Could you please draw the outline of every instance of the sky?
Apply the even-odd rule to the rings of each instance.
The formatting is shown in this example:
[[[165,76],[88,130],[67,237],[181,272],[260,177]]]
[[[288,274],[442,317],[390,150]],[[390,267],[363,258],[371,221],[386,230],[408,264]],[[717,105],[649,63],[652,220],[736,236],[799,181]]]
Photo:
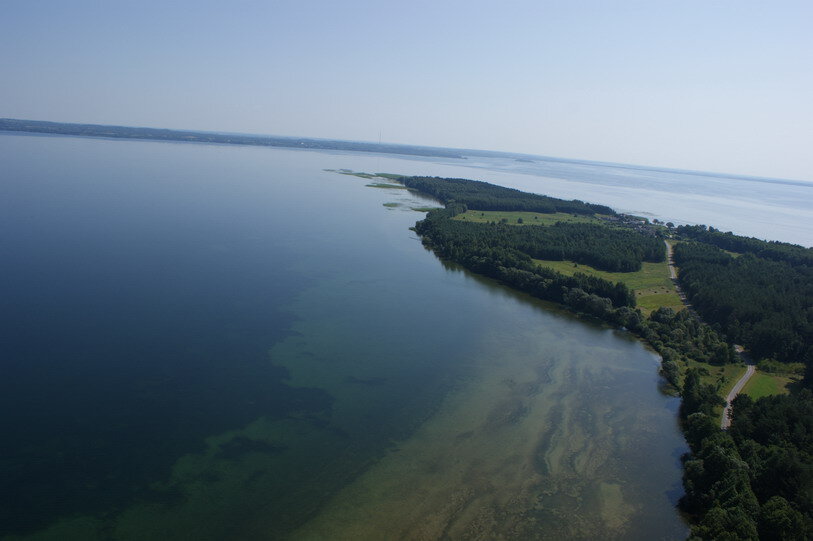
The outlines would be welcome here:
[[[0,117],[28,119],[343,139],[495,150],[560,157],[813,181],[813,1],[658,1],[543,1],[250,1],[0,0]]]

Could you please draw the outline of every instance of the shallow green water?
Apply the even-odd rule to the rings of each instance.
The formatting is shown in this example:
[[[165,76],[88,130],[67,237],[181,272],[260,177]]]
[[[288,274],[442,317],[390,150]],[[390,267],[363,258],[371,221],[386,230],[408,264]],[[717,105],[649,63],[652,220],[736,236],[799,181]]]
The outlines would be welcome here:
[[[9,307],[1,323],[13,332],[4,341],[3,423],[1,532],[13,539],[318,539],[683,538],[687,532],[673,506],[681,491],[679,456],[685,449],[675,421],[676,400],[658,393],[657,357],[627,335],[582,321],[438,261],[408,229],[422,215],[408,209],[428,203],[402,190],[367,188],[365,179],[325,172],[325,168],[431,174],[431,163],[383,157],[215,146],[1,135],[0,155],[9,174],[0,205],[0,237],[6,250],[3,293]]]

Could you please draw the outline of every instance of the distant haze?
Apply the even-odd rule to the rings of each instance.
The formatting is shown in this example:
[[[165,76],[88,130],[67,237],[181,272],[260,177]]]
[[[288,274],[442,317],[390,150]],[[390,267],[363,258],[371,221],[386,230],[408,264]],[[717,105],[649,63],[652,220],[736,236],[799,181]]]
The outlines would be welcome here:
[[[813,3],[806,1],[707,1],[433,2],[266,2],[38,1],[6,0],[2,5],[0,117],[358,140],[509,151],[553,156],[813,181],[813,31]]]

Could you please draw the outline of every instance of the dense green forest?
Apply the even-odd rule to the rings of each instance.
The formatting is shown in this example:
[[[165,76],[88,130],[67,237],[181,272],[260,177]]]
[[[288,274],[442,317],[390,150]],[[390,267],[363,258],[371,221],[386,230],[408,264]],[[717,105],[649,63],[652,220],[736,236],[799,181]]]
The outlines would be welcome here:
[[[666,259],[663,240],[628,229],[616,228],[593,224],[560,222],[550,226],[529,225],[522,227],[497,223],[470,223],[449,219],[451,208],[459,212],[466,208],[460,205],[456,205],[443,210],[432,211],[418,227],[417,231],[441,252],[450,252],[446,257],[454,258],[466,251],[497,247],[515,250],[536,259],[567,260],[585,264],[610,272],[630,272],[640,270],[642,261],[658,262]]]
[[[530,194],[514,189],[494,185],[485,182],[454,178],[426,177],[403,177],[398,180],[410,188],[428,194],[445,204],[455,203],[464,204],[467,208],[476,210],[511,211],[523,211],[545,213],[561,212],[590,215],[597,214],[615,215],[614,211],[607,206],[590,204],[577,200],[569,201],[536,194]]]
[[[502,281],[539,298],[567,304],[571,302],[581,304],[588,302],[583,295],[597,303],[594,311],[623,306],[635,306],[635,296],[623,283],[616,283],[579,273],[570,277],[535,264],[530,255],[520,248],[524,245],[511,233],[524,230],[546,229],[541,226],[531,226],[520,228],[506,225],[476,224],[451,220],[455,213],[464,209],[462,205],[430,211],[425,219],[416,224],[415,229],[423,237],[424,243],[432,248],[442,257],[456,262],[473,271]]]
[[[664,308],[653,311],[647,319],[635,307],[634,294],[625,285],[577,273],[570,278],[535,263],[533,259],[567,259],[603,268],[635,270],[642,260],[659,261],[664,257],[663,242],[643,231],[590,224],[561,224],[523,227],[451,220],[471,202],[484,210],[528,210],[538,203],[537,197],[512,190],[510,195],[488,184],[458,179],[413,178],[411,186],[448,204],[446,208],[433,211],[414,226],[426,245],[442,257],[534,296],[561,303],[577,312],[632,331],[652,346],[662,357],[662,375],[682,395],[681,422],[691,451],[683,457],[685,491],[680,507],[692,518],[692,539],[718,540],[765,539],[798,540],[813,539],[813,394],[807,389],[797,389],[788,395],[768,396],[755,401],[743,394],[734,400],[731,428],[720,430],[721,380],[709,384],[708,371],[691,361],[721,365],[738,360],[731,343],[744,343],[753,355],[785,361],[803,360],[808,366],[806,386],[811,384],[811,322],[813,318],[813,282],[808,249],[783,243],[772,243],[737,236],[702,227],[678,228],[684,238],[698,239],[677,244],[674,257],[680,268],[680,279],[702,319],[693,311]],[[595,207],[584,203],[582,214]],[[735,258],[724,250],[743,253]]]
[[[788,260],[766,259],[750,251],[738,257],[733,257],[714,245],[692,242],[678,243],[674,251],[675,262],[680,267],[679,280],[694,307],[706,321],[717,326],[732,341],[743,344],[755,359],[773,359],[783,362],[802,362],[808,367],[813,366],[813,267],[799,262],[798,251]],[[809,369],[806,386],[811,386]]]
[[[734,235],[703,226],[684,226],[677,228],[678,234],[689,242],[678,243],[673,254],[680,269],[679,280],[694,307],[703,318],[726,334],[729,340],[744,344],[755,359],[788,362],[802,362],[806,365],[805,388],[787,395],[767,396],[755,401],[746,395],[739,395],[733,402],[732,424],[727,432],[721,431],[709,411],[719,399],[700,383],[696,373],[687,374],[683,384],[683,408],[685,430],[692,452],[685,460],[683,507],[698,518],[693,533],[704,539],[813,539],[813,396],[809,389],[813,384],[813,250],[799,246]]]
[[[728,431],[720,430],[718,421],[710,412],[721,400],[711,385],[701,383],[698,369],[690,369],[684,378],[682,415],[684,431],[692,453],[683,457],[685,494],[681,501],[682,508],[694,517],[693,539],[722,540],[764,539],[769,540],[813,540],[813,394],[807,389],[789,395],[767,396],[755,401],[746,395],[739,395],[733,402],[733,422]]]
[[[738,236],[730,232],[723,233],[712,227],[699,225],[695,226],[678,226],[676,230],[679,236],[715,246],[724,250],[739,253],[750,253],[762,258],[777,261],[782,261],[794,265],[804,265],[813,266],[813,248],[807,248],[797,245],[773,241],[766,241],[750,237]]]

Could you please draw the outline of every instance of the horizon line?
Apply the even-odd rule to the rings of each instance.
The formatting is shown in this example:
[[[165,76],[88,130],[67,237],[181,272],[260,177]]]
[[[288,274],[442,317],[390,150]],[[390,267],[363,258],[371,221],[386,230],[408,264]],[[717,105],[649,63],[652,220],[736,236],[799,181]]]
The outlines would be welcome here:
[[[118,124],[102,124],[82,122],[68,122],[0,117],[0,124],[7,121],[68,126],[77,126],[101,128],[115,128],[153,130],[159,132],[169,132],[229,136],[238,136],[254,138],[272,138],[321,142],[349,143],[376,146],[400,147],[419,149],[428,149],[466,153],[472,156],[515,157],[534,158],[545,161],[599,165],[608,167],[655,171],[738,179],[761,182],[782,183],[813,187],[813,180],[797,179],[718,172],[660,166],[625,163],[578,158],[571,158],[497,150],[434,146],[380,141],[372,141],[305,136],[297,136],[195,129],[175,128],[162,128],[151,126],[130,126]],[[0,125],[0,131],[20,133],[49,133],[18,129],[9,129]],[[51,135],[63,135],[83,137],[105,137],[97,135],[51,133]],[[391,153],[372,149],[358,151],[376,153]],[[448,156],[428,156],[438,158],[442,157],[460,159],[462,157]],[[205,141],[187,141],[191,142],[206,143]],[[132,139],[149,139],[134,137]]]

